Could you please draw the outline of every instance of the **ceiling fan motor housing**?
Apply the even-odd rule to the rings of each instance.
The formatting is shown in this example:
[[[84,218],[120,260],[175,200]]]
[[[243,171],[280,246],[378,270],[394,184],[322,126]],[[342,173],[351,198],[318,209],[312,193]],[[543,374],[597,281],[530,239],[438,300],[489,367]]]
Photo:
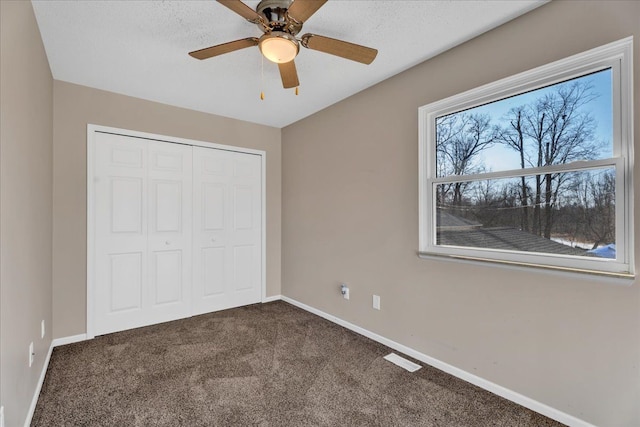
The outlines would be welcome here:
[[[287,12],[293,0],[262,0],[256,8],[256,12],[260,15],[265,18],[272,31],[280,31],[295,35],[302,29],[302,24],[288,15]],[[259,28],[264,31],[263,25],[258,24]]]

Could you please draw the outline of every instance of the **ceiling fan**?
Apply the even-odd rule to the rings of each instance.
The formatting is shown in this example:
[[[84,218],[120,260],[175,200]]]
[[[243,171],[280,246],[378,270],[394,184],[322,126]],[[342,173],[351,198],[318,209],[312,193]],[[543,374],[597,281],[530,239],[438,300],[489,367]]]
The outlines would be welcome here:
[[[193,57],[201,60],[257,45],[264,56],[269,60],[278,64],[281,77],[284,88],[293,88],[299,86],[299,82],[294,60],[298,53],[300,45],[306,48],[338,56],[365,64],[370,64],[375,58],[378,50],[359,45],[319,35],[307,33],[297,39],[296,35],[301,31],[303,24],[328,0],[262,0],[257,6],[255,11],[240,0],[216,0],[220,3],[260,28],[264,34],[260,37],[250,37],[197,50],[189,53]]]

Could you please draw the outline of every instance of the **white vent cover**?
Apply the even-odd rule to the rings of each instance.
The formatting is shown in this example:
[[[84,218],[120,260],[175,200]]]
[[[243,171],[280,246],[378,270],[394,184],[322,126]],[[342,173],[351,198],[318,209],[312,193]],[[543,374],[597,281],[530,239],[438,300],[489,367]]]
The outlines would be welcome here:
[[[393,363],[396,365],[401,367],[410,372],[414,372],[420,369],[421,366],[406,359],[394,353],[393,352],[383,358]]]

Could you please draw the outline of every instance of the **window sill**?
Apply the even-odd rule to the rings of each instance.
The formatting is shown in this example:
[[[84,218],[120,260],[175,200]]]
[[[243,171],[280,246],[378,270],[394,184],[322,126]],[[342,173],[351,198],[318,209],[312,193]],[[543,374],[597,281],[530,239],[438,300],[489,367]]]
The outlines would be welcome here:
[[[635,275],[630,273],[618,273],[576,269],[568,267],[561,267],[523,263],[509,261],[453,255],[444,255],[418,251],[418,258],[439,261],[458,262],[466,264],[504,268],[510,270],[539,273],[551,275],[558,277],[564,277],[572,279],[578,279],[625,286],[631,286],[635,281]]]

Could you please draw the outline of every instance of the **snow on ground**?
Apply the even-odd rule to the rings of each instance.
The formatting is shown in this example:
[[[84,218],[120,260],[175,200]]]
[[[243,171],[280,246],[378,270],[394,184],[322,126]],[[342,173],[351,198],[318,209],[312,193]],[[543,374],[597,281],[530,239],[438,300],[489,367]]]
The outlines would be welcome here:
[[[582,249],[589,250],[593,247],[593,243],[583,242],[579,242],[560,237],[551,237],[550,241],[551,240],[574,248],[578,248]]]

